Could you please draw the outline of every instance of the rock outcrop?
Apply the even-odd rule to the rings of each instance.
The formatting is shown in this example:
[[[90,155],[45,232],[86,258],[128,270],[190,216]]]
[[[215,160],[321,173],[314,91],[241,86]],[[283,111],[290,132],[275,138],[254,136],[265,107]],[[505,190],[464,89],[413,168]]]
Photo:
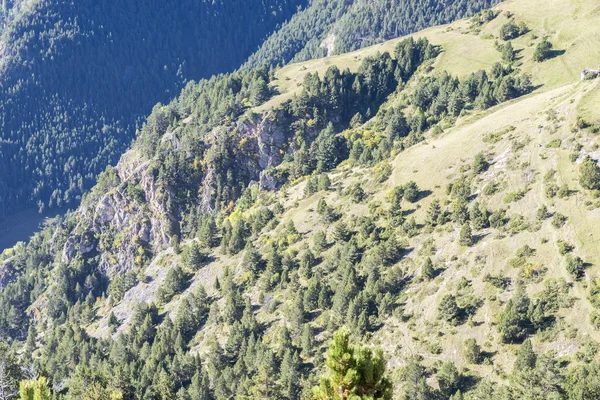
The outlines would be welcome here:
[[[594,79],[600,75],[600,65],[599,68],[597,70],[593,69],[584,69],[581,73],[581,80],[589,80]]]

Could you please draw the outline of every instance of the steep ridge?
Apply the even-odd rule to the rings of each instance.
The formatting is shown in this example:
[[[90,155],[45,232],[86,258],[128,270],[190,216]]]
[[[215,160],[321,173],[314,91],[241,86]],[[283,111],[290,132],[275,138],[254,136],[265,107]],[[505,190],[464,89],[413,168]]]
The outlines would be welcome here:
[[[32,0],[15,2],[6,27],[0,38],[0,87],[3,94],[0,104],[0,189],[0,216],[25,206],[46,209],[77,205],[83,192],[92,186],[98,173],[116,162],[134,137],[137,125],[157,102],[168,102],[182,89],[186,82],[233,70],[280,24],[306,4],[303,0],[239,1],[179,1],[175,2],[137,1],[113,2]]]

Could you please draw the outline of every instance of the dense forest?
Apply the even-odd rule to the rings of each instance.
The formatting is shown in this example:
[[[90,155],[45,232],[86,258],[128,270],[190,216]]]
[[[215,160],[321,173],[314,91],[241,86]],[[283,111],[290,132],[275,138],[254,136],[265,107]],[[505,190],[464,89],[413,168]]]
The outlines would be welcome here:
[[[178,94],[187,80],[195,80],[235,69],[274,29],[304,5],[302,0],[212,1],[180,1],[176,2],[136,1],[101,2],[89,1],[44,1],[32,1],[11,20],[2,36],[2,54],[0,62],[0,89],[3,94],[0,104],[0,192],[0,215],[27,205],[36,205],[41,209],[75,204],[83,192],[95,182],[96,175],[108,165],[116,162],[133,138],[138,120],[149,113],[154,103],[168,101]]]

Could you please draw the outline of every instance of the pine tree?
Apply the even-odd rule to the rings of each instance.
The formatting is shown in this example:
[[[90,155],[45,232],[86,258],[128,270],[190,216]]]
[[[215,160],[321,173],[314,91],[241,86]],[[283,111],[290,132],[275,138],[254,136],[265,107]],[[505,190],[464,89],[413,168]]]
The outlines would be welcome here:
[[[258,276],[259,273],[263,265],[263,261],[260,254],[257,249],[253,246],[251,242],[247,243],[242,263],[247,270],[251,272],[254,277]]]
[[[579,181],[581,186],[585,189],[592,190],[596,190],[600,189],[600,167],[595,160],[588,156],[580,164],[579,170],[580,174]]]
[[[421,274],[424,279],[429,280],[435,278],[435,269],[434,269],[432,260],[428,257],[423,264]]]
[[[426,219],[426,223],[430,226],[432,227],[436,227],[441,222],[442,212],[439,200],[436,199],[430,204]]]
[[[385,376],[385,364],[381,350],[374,351],[364,347],[356,347],[350,343],[349,332],[342,328],[335,333],[328,350],[326,364],[329,371],[329,375],[321,377],[319,386],[313,389],[314,398],[322,400],[339,399],[339,400],[357,398],[380,399],[391,399],[392,394],[390,381]]]
[[[197,242],[193,241],[184,249],[182,256],[183,262],[186,268],[192,271],[197,271],[207,260],[207,255],[201,250],[200,246]]]
[[[516,292],[512,299],[508,301],[504,309],[498,316],[497,328],[504,343],[514,343],[524,340],[531,329],[531,322],[528,317],[529,304],[530,302],[522,287],[518,287]]]
[[[414,356],[409,358],[403,372],[403,380],[405,384],[403,393],[401,397],[402,400],[426,400],[434,398],[435,395],[433,391],[429,386],[426,381],[425,369],[423,367]]]
[[[323,251],[327,249],[328,246],[327,239],[325,231],[320,230],[316,232],[313,237],[313,248],[314,252],[318,255],[322,253]]]
[[[119,327],[120,323],[118,319],[115,315],[114,312],[111,311],[111,312],[108,319],[108,325],[112,332],[117,331],[115,330]]]
[[[404,194],[402,187],[396,187],[392,192],[390,203],[390,207],[388,211],[388,216],[391,225],[395,227],[400,226],[404,222],[404,218],[401,204]]]
[[[20,388],[19,392],[20,396],[20,400],[50,400],[51,396],[50,391],[46,377],[40,377],[36,379],[21,381],[20,384]]]
[[[323,173],[319,175],[318,182],[318,189],[321,191],[325,191],[329,190],[331,186],[331,182],[329,177],[327,173]]]
[[[192,376],[192,381],[188,390],[190,397],[194,400],[208,400],[211,398],[209,388],[209,384],[208,377],[201,371],[203,370],[199,370]]]
[[[274,379],[276,369],[275,368],[275,362],[272,353],[268,352],[263,361],[259,366],[256,374],[252,377],[251,386],[249,392],[252,398],[269,400],[270,399],[278,399],[281,393],[281,388],[276,379]]]
[[[517,351],[517,356],[514,365],[513,370],[516,371],[530,370],[534,369],[536,364],[537,356],[533,350],[532,343],[530,339],[526,339],[519,347]]]
[[[461,376],[453,362],[444,362],[437,375],[437,379],[440,387],[441,392],[447,397],[451,396],[460,388],[461,380]]]
[[[210,248],[214,247],[215,243],[215,239],[217,228],[214,219],[211,217],[202,220],[198,234],[198,238],[201,245],[205,248]]]
[[[503,47],[502,52],[502,59],[507,63],[511,63],[513,62],[515,58],[514,51],[512,44],[509,40]]]
[[[341,154],[339,141],[336,135],[332,124],[330,122],[326,129],[321,132],[315,141],[316,149],[315,157],[317,161],[317,172],[326,172],[332,170],[340,160]]]
[[[474,338],[470,338],[465,340],[464,344],[465,352],[465,357],[468,362],[474,364],[480,364],[482,356],[481,355],[481,349]]]
[[[301,336],[300,341],[301,346],[303,355],[308,356],[312,354],[314,343],[314,329],[310,323],[306,323],[308,324],[304,324]]]
[[[350,233],[346,224],[344,221],[339,221],[339,222],[335,224],[333,233],[334,239],[338,242],[343,242],[348,241],[350,237]]]
[[[285,352],[281,365],[280,374],[282,393],[285,399],[295,400],[299,398],[301,388],[300,385],[300,365],[298,353],[288,348]]]
[[[459,244],[463,246],[471,246],[474,244],[474,240],[472,234],[471,228],[469,223],[467,221],[462,227],[460,231],[459,238]]]
[[[552,44],[547,40],[549,39],[545,38],[537,45],[533,55],[533,60],[537,62],[542,62],[549,58],[552,50]]]

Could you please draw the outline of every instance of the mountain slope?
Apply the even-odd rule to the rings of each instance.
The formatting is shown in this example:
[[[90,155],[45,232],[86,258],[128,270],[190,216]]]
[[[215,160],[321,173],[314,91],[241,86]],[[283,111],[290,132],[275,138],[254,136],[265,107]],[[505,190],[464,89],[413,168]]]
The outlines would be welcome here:
[[[285,67],[275,73],[266,69],[240,72],[189,85],[171,105],[156,107],[134,144],[115,168],[107,170],[76,212],[61,219],[30,242],[3,254],[0,324],[2,336],[20,351],[20,363],[31,364],[68,398],[98,395],[128,398],[308,398],[322,371],[324,348],[338,326],[347,326],[355,339],[384,348],[395,398],[460,399],[595,398],[599,328],[597,218],[600,173],[596,133],[600,130],[600,114],[596,105],[600,79],[580,80],[580,70],[597,65],[600,13],[594,4],[571,1],[514,0],[468,19],[352,53]],[[512,60],[500,32],[515,29],[521,32],[511,42]],[[555,46],[535,62],[547,39]]]
[[[304,4],[302,0],[243,1],[113,2],[81,2],[36,0],[15,2],[7,27],[2,34],[0,48],[0,85],[3,95],[0,105],[0,171],[0,216],[20,207],[33,205],[43,209],[76,204],[84,190],[93,184],[98,173],[117,161],[134,136],[137,121],[150,112],[154,103],[168,101],[181,90],[186,81],[195,80],[235,69],[266,36]]]

